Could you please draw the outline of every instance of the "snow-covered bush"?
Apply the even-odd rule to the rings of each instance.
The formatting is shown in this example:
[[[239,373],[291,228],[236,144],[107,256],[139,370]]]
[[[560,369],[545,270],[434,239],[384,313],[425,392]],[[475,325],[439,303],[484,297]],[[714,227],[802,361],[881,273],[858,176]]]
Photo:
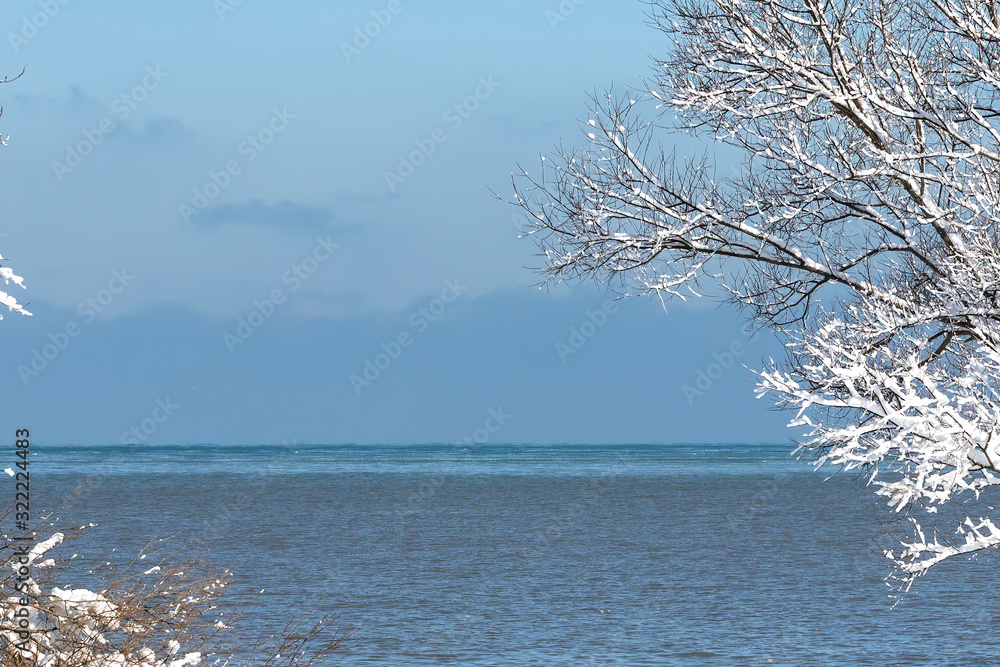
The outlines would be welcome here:
[[[215,572],[201,559],[183,557],[184,549],[159,558],[150,545],[122,568],[108,562],[103,572],[72,567],[83,562],[50,556],[52,551],[87,527],[56,531],[44,539],[27,541],[6,536],[0,548],[0,564],[4,571],[0,592],[3,625],[0,629],[0,664],[9,667],[177,667],[237,666],[284,667],[311,665],[344,646],[345,634],[320,644],[321,635],[331,630],[332,617],[287,628],[285,634],[246,641],[235,632],[243,610],[225,604],[222,595],[233,579],[230,571]],[[85,582],[81,587],[64,587],[55,584],[74,577]]]

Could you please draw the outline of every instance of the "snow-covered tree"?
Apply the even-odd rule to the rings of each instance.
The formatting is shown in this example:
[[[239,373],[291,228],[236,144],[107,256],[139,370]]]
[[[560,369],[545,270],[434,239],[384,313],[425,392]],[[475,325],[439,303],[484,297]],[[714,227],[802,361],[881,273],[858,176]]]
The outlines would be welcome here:
[[[584,148],[543,159],[541,178],[515,178],[515,202],[530,215],[526,233],[537,241],[550,280],[585,278],[620,283],[626,293],[684,297],[711,280],[759,326],[777,333],[789,346],[789,359],[760,371],[760,391],[797,412],[794,423],[808,428],[802,447],[816,452],[819,462],[866,470],[875,489],[910,523],[898,546],[886,551],[905,585],[943,559],[1000,545],[1000,529],[988,512],[1000,478],[1000,22],[997,0],[656,0],[649,17],[672,45],[645,88],[631,95],[608,94],[595,101]],[[720,159],[684,160],[658,147],[664,131],[679,130],[714,141]],[[737,153],[737,168],[718,170],[716,163]],[[643,119],[646,106],[655,104],[659,112]]]

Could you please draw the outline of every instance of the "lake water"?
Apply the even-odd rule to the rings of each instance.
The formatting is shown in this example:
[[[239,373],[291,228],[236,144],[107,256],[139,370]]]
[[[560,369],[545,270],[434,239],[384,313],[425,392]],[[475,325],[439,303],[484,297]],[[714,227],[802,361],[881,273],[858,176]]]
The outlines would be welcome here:
[[[820,471],[790,456],[790,446],[703,445],[693,446],[334,446],[296,445],[267,447],[35,447],[31,470],[34,507],[52,506],[89,476],[97,479],[59,515],[68,522],[100,524],[68,548],[86,558],[133,553],[153,537],[180,533],[179,540],[202,539],[215,563],[233,569],[239,591],[266,590],[242,622],[249,631],[278,627],[309,611],[338,613],[340,626],[357,628],[351,648],[329,659],[329,665],[964,665],[1000,665],[1000,642],[995,633],[1000,614],[995,567],[989,556],[944,564],[918,582],[894,609],[883,579],[889,572],[875,545],[883,512],[862,479]]]

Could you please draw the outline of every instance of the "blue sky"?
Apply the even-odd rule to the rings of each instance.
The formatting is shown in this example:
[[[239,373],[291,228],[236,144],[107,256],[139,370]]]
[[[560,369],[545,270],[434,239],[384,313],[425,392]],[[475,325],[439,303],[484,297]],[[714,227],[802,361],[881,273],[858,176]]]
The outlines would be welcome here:
[[[707,301],[661,305],[655,298],[608,302],[609,295],[593,284],[540,289],[532,242],[517,238],[512,209],[489,193],[507,194],[518,163],[531,172],[556,143],[578,144],[590,94],[608,87],[638,86],[666,39],[646,25],[641,2],[413,3],[405,0],[365,2],[148,1],[10,0],[3,15],[2,73],[25,76],[0,88],[0,130],[12,137],[0,154],[4,194],[0,218],[0,251],[25,280],[32,319],[6,315],[0,325],[4,428],[31,427],[39,443],[457,442],[490,426],[490,440],[501,442],[779,442],[787,439],[786,416],[753,396],[751,367],[782,350],[773,340],[748,340],[738,316]]]

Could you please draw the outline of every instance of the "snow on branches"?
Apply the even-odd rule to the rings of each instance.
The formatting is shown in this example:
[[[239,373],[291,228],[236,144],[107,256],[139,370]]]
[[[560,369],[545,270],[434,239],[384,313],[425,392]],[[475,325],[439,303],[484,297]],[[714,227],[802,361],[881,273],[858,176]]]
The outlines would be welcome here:
[[[32,315],[23,306],[18,303],[15,297],[3,290],[0,290],[0,305],[5,306],[11,311],[24,315]],[[14,273],[12,269],[0,264],[0,280],[9,285],[12,282],[24,289],[23,279]],[[17,79],[23,74],[23,71],[15,77],[6,77],[0,81],[0,84],[4,83],[8,83]],[[0,147],[7,145],[8,136],[0,135]],[[0,262],[4,262],[4,258],[0,255]],[[2,117],[2,108],[0,108],[0,117]],[[0,314],[0,319],[2,319],[2,314]]]
[[[976,498],[987,488],[1000,483],[1000,395],[1000,353],[976,340],[951,342],[952,349],[939,350],[948,334],[928,334],[925,317],[900,318],[898,312],[881,304],[870,302],[847,306],[841,316],[822,317],[822,325],[788,344],[793,361],[784,368],[773,367],[761,371],[759,393],[775,394],[781,404],[798,412],[791,425],[810,429],[801,447],[819,452],[818,464],[829,463],[849,469],[867,468],[876,491],[897,511],[912,510],[918,506],[933,514],[942,504],[967,494]],[[943,546],[936,535],[928,542],[919,521],[910,514],[915,536],[900,552],[885,552],[906,575],[918,575],[945,558],[985,547],[1000,544],[1000,532],[988,519],[977,518],[975,530],[967,518],[952,528],[968,539],[958,544]],[[934,337],[942,343],[927,346]]]
[[[94,558],[48,557],[49,552],[91,525],[54,531],[45,540],[29,541],[4,535],[0,547],[0,568],[7,573],[0,578],[0,664],[9,667],[305,667],[326,661],[329,653],[344,648],[348,632],[330,638],[328,634],[335,617],[296,613],[297,618],[278,633],[262,633],[255,638],[234,633],[248,607],[228,605],[223,598],[224,591],[232,588],[233,576],[228,570],[219,572],[199,557],[192,557],[184,547],[159,557],[154,546],[166,540],[153,540],[127,566],[102,561],[94,568]],[[72,575],[87,587],[56,586]]]
[[[85,588],[65,589],[47,583],[59,562],[54,559],[39,560],[65,539],[65,532],[56,532],[28,549],[22,549],[17,542],[6,542],[3,562],[14,572],[3,579],[6,596],[0,604],[5,616],[4,628],[0,632],[0,653],[5,665],[116,667],[191,667],[203,664],[201,651],[178,652],[183,644],[204,644],[205,638],[192,630],[200,616],[214,608],[212,602],[231,577],[227,574],[210,578],[185,577],[182,569],[153,567],[142,576],[120,579],[98,593]]]
[[[656,0],[652,19],[674,44],[644,94],[598,98],[586,127],[588,147],[543,161],[542,177],[515,180],[515,202],[530,215],[525,233],[538,243],[549,280],[584,278],[620,282],[633,291],[680,297],[701,292],[700,281],[714,282],[760,326],[770,328],[789,344],[789,360],[760,372],[760,392],[797,411],[793,423],[810,431],[802,446],[818,454],[819,462],[869,470],[873,486],[893,509],[912,518],[912,532],[886,554],[903,574],[904,585],[942,559],[1000,545],[1000,529],[987,517],[960,517],[951,527],[957,538],[928,534],[917,515],[990,492],[998,482],[1000,397],[1000,9],[995,0],[865,0],[855,3],[812,0]],[[655,146],[659,125],[639,118],[638,98],[654,102],[668,125],[714,141],[721,160],[742,154],[739,166],[720,176],[709,158],[683,161]]]
[[[7,306],[9,310],[24,315],[31,315],[17,300],[14,296],[0,289],[0,305]],[[13,270],[5,266],[0,266],[0,279],[4,280],[6,284],[13,282],[23,288],[23,278],[13,273]],[[0,255],[0,262],[4,258]],[[2,314],[0,314],[0,319],[2,319]]]

